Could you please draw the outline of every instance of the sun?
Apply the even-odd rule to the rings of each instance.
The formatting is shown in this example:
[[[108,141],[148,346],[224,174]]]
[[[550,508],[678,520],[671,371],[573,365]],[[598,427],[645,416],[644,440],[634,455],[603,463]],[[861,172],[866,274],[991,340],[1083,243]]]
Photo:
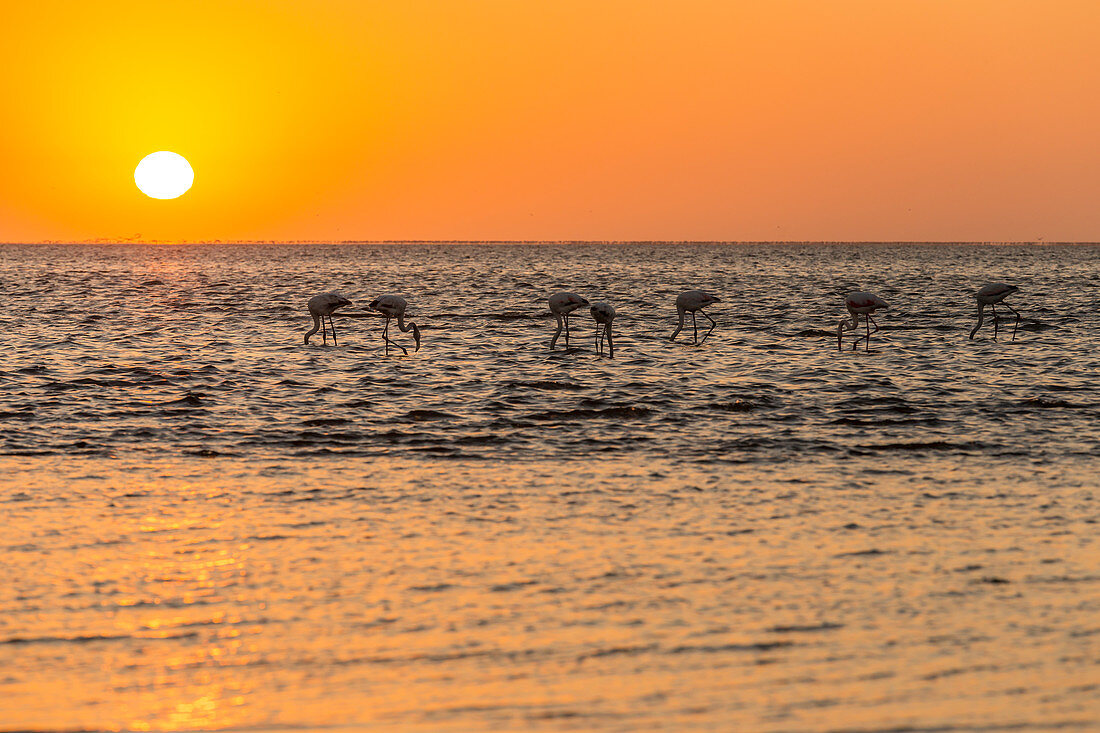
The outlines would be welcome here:
[[[157,199],[175,199],[187,192],[193,186],[194,172],[188,161],[181,155],[167,151],[160,151],[151,154],[142,159],[135,169],[134,177],[137,187],[149,197]]]

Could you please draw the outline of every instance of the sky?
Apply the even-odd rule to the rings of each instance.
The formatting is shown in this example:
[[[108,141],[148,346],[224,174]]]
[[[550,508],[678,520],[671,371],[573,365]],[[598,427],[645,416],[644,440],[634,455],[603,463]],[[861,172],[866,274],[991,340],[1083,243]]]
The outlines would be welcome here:
[[[0,241],[147,240],[793,240],[1100,241],[1100,4],[1094,0],[403,0],[112,1],[2,0],[0,18]],[[134,187],[133,170],[145,155],[163,149],[184,155],[195,169],[195,186],[179,200],[151,200]]]

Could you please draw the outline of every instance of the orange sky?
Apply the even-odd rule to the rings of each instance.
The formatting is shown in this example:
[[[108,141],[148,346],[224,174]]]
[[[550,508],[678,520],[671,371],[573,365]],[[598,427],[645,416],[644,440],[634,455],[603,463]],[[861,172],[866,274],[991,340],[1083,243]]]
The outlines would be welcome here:
[[[328,0],[0,2],[0,241],[142,237],[146,239],[680,239],[1099,240],[1100,222],[1100,3],[1095,0],[543,0]],[[134,187],[132,172],[139,159],[159,149],[187,156],[197,173],[194,189],[174,202],[148,199]]]

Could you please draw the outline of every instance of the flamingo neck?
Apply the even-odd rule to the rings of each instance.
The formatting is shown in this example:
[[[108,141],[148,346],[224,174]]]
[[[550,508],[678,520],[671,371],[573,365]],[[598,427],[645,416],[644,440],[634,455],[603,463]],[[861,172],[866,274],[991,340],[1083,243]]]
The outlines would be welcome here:
[[[977,323],[975,327],[970,334],[970,338],[973,338],[977,332],[983,324],[984,320],[984,315],[985,303],[979,302],[978,307],[978,319]]]
[[[685,323],[686,311],[683,307],[677,305],[678,318],[679,318],[677,326],[670,338],[671,341],[678,335],[683,328]]]
[[[412,331],[416,345],[416,349],[419,349],[421,340],[419,327],[415,323],[410,321],[406,326],[404,319],[404,313],[397,315],[397,325],[402,332]]]
[[[304,334],[304,343],[308,345],[310,337],[320,329],[320,316],[315,312],[311,311],[311,315],[313,320],[313,328]]]
[[[555,311],[554,313],[557,323],[557,328],[550,344],[550,348],[553,349],[564,328],[564,322],[561,314]]]

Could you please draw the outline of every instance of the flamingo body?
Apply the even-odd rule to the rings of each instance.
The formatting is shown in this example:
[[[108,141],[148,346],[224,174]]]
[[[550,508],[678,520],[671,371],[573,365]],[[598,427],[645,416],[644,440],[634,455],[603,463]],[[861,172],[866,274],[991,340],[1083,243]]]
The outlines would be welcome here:
[[[614,307],[604,301],[591,304],[590,312],[596,323],[596,335],[597,353],[602,353],[602,343],[604,338],[607,339],[609,357],[613,358],[614,352],[611,327],[616,314]],[[603,337],[601,337],[600,326],[603,325]]]
[[[692,290],[681,293],[676,299],[676,305],[679,321],[676,328],[668,339],[673,342],[685,324],[685,318],[688,311],[692,314],[694,334],[694,343],[699,344],[705,341],[717,325],[715,321],[702,310],[711,304],[721,302],[720,298],[702,290]],[[702,341],[699,341],[695,313],[700,313],[712,323],[711,327],[704,336]]]
[[[975,297],[979,302],[991,305],[999,302],[1009,295],[1019,291],[1018,286],[1009,285],[1002,283],[994,283],[983,286],[977,293]]]
[[[838,326],[838,350],[842,348],[842,335],[844,330],[855,330],[858,326],[858,316],[863,314],[867,327],[867,333],[857,338],[853,344],[853,350],[857,349],[859,340],[866,340],[866,348],[869,352],[869,345],[870,335],[879,329],[872,316],[877,309],[889,309],[888,304],[876,295],[868,292],[860,291],[854,291],[845,296],[845,305],[852,319],[843,319]],[[873,323],[874,331],[870,330]]]
[[[994,340],[997,339],[999,323],[999,318],[996,313],[995,305],[1004,301],[1007,296],[1019,291],[1019,287],[1002,283],[992,283],[982,287],[975,295],[978,305],[978,322],[970,334],[970,340],[974,338],[984,321],[984,310],[986,306],[990,307],[993,313],[994,327]],[[1020,314],[1005,302],[1005,307],[1015,314],[1016,318],[1012,339],[1015,339],[1020,319]]]
[[[391,343],[402,349],[404,356],[408,354],[406,347],[401,346],[388,337],[388,328],[392,319],[397,319],[399,329],[403,332],[412,331],[416,345],[414,351],[418,351],[421,344],[421,337],[419,327],[413,322],[405,323],[404,318],[408,303],[402,296],[387,294],[379,297],[370,303],[370,308],[382,314],[387,319],[382,335],[385,345],[387,355]]]
[[[313,320],[313,328],[304,334],[304,343],[308,345],[310,337],[321,328],[325,345],[327,345],[327,330],[325,330],[324,319],[328,317],[328,325],[332,331],[334,345],[337,345],[335,330],[330,316],[339,308],[351,305],[351,301],[335,293],[327,292],[312,297],[307,303],[308,310]]]
[[[564,328],[566,348],[569,343],[569,336],[568,317],[571,312],[590,304],[585,298],[570,292],[562,291],[551,295],[548,299],[549,307],[557,321],[557,329],[550,343],[550,348],[553,349]]]

